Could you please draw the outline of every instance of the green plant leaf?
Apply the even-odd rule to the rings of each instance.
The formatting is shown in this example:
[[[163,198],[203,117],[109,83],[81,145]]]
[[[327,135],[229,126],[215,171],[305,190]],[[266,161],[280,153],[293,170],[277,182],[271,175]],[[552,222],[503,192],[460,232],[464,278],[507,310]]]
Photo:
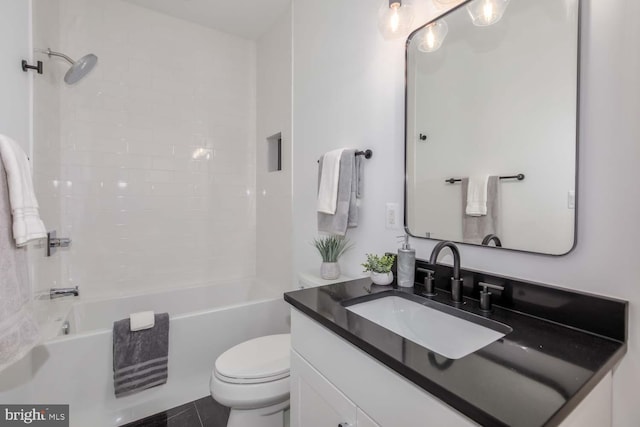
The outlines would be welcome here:
[[[323,262],[337,262],[340,257],[348,250],[354,247],[346,237],[335,235],[330,235],[328,236],[314,239],[313,244],[321,255]]]
[[[377,273],[387,273],[391,271],[395,259],[395,255],[391,254],[380,256],[373,254],[366,254],[367,260],[365,263],[361,264],[365,272],[369,271]]]

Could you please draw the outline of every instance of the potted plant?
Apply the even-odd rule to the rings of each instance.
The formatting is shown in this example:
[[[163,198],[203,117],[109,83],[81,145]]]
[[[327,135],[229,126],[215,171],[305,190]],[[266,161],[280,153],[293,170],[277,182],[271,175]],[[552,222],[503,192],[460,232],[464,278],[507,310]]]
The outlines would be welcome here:
[[[349,243],[348,239],[342,236],[334,235],[330,235],[318,239],[314,239],[313,244],[321,255],[323,261],[321,265],[320,274],[322,279],[331,280],[337,279],[340,275],[340,268],[338,262],[339,257],[352,247]]]
[[[362,264],[365,272],[370,272],[373,283],[379,285],[388,285],[392,283],[393,279],[393,274],[391,270],[396,256],[392,254],[387,254],[380,256],[373,254],[366,254],[367,262]]]

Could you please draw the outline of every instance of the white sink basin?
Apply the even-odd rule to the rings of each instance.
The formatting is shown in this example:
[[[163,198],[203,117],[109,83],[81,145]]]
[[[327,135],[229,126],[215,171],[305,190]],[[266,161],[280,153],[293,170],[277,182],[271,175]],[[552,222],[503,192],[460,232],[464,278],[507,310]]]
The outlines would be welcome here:
[[[428,306],[397,296],[387,296],[372,300],[347,306],[346,309],[379,325],[411,341],[450,359],[459,359],[482,348],[506,335],[511,330],[507,326],[488,320],[499,325],[504,333],[463,319]]]

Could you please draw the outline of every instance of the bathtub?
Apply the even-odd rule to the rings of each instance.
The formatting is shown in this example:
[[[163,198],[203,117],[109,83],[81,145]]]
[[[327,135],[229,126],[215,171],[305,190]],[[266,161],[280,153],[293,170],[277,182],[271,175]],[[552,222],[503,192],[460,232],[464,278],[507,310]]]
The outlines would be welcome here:
[[[228,348],[245,340],[264,335],[289,332],[288,310],[280,292],[272,291],[253,280],[239,280],[202,286],[115,298],[89,299],[64,298],[64,300],[43,303],[38,310],[38,318],[44,322],[42,330],[46,340],[26,357],[0,374],[0,404],[70,404],[70,426],[118,426],[196,399],[209,395],[209,379],[215,359]],[[169,373],[167,384],[129,396],[115,399],[112,377],[112,321],[127,317],[131,312],[144,311],[169,312],[171,320],[170,328]],[[66,323],[69,334],[64,336],[63,327]]]

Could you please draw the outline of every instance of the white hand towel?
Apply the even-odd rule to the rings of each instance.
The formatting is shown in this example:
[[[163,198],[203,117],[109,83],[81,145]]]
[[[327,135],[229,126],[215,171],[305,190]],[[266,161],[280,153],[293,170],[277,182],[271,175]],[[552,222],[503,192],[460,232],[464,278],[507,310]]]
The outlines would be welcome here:
[[[333,150],[324,154],[323,158],[320,184],[318,193],[317,206],[317,211],[323,213],[332,215],[336,212],[338,192],[338,188],[340,168],[340,161],[342,154],[345,149],[341,149]]]
[[[469,177],[466,206],[466,214],[470,216],[485,216],[487,213],[487,195],[488,181],[489,175],[473,177]]]
[[[17,246],[22,246],[29,241],[46,237],[46,229],[39,215],[37,202],[34,190],[29,162],[27,155],[17,143],[8,137],[0,134],[0,156],[6,170],[13,224],[12,228],[15,241]]]
[[[146,312],[141,312],[130,314],[130,329],[132,332],[137,331],[153,328],[155,325],[155,315],[153,311],[144,311]]]

